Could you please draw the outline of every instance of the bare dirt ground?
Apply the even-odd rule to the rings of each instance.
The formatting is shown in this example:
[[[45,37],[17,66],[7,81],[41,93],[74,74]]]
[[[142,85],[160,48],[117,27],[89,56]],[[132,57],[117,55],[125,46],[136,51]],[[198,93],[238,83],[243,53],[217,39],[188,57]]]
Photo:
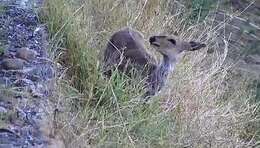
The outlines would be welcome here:
[[[41,6],[41,1],[15,0],[16,1],[4,0],[0,0],[0,43],[1,47],[0,66],[0,135],[0,148],[27,147],[46,147],[49,143],[48,137],[49,135],[42,131],[42,125],[46,125],[46,107],[48,102],[47,99],[51,94],[53,85],[52,80],[54,76],[53,64],[48,57],[47,48],[48,44],[47,39],[46,28],[40,24],[37,12],[39,7]]]

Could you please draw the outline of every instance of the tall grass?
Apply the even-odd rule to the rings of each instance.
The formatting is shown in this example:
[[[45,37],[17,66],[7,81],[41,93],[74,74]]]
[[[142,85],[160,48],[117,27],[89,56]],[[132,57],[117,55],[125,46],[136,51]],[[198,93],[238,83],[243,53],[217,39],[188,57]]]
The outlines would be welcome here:
[[[57,77],[56,92],[52,100],[58,111],[54,119],[55,129],[67,147],[243,147],[252,146],[257,143],[257,123],[259,119],[257,115],[257,105],[250,103],[250,99],[254,97],[254,93],[246,88],[250,82],[246,77],[239,77],[241,84],[232,86],[229,70],[232,65],[227,65],[228,40],[219,38],[216,32],[217,28],[210,23],[204,23],[189,25],[185,23],[185,9],[178,1],[158,0],[127,1],[117,0],[90,0],[86,1],[58,0],[46,0],[42,18],[48,27],[52,44],[50,51],[56,61],[64,67],[62,72]],[[140,31],[146,39],[152,34],[163,33],[178,33],[181,38],[200,41],[207,43],[208,47],[199,52],[186,53],[166,86],[159,95],[153,97],[149,103],[143,104],[140,97],[144,91],[142,79],[132,79],[115,71],[110,79],[104,78],[101,72],[102,60],[102,53],[112,33],[124,26],[130,26]],[[148,50],[153,54],[160,59],[153,50]],[[215,51],[208,55],[208,50]],[[171,12],[169,8],[176,8]],[[232,82],[237,80],[232,78]]]

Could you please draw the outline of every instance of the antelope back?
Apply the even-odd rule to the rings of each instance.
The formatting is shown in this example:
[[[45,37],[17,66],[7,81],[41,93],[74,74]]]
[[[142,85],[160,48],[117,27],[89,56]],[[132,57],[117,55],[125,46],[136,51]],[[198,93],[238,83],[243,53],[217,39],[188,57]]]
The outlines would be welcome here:
[[[148,54],[145,48],[145,42],[142,34],[139,32],[130,28],[123,28],[123,29],[113,34],[108,43],[104,53],[104,70],[105,72],[115,68],[115,65],[121,71],[128,71],[133,68],[142,69],[146,66],[150,67],[154,67],[155,61],[152,57],[152,56]]]

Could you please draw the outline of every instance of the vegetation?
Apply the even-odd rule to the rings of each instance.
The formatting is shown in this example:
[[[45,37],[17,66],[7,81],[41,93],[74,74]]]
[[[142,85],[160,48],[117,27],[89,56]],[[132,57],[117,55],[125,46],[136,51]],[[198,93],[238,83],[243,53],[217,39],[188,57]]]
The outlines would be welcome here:
[[[0,55],[4,54],[4,49],[1,45],[0,43]]]
[[[196,23],[196,21],[200,22],[203,21],[210,11],[211,10],[217,9],[216,8],[217,1],[213,0],[193,0],[191,1],[185,1],[185,3],[187,7],[190,11],[189,19],[191,23]]]
[[[229,48],[227,40],[222,39],[223,46],[218,46],[220,41],[217,35],[217,29],[212,24],[204,23],[188,24],[186,20],[189,10],[177,1],[163,0],[129,1],[99,0],[78,1],[70,0],[46,0],[43,12],[42,19],[48,26],[51,44],[50,53],[57,62],[57,66],[62,65],[62,71],[57,75],[55,95],[51,100],[59,112],[54,117],[54,128],[57,134],[64,142],[67,147],[242,147],[253,146],[260,142],[257,132],[259,128],[259,121],[258,104],[251,100],[256,97],[256,86],[249,87],[255,79],[244,75],[237,74],[227,60]],[[160,32],[177,33],[181,38],[190,39],[196,39],[207,44],[207,48],[197,52],[186,53],[164,90],[158,95],[153,97],[148,103],[143,103],[141,96],[144,91],[142,80],[138,78],[132,79],[115,71],[110,79],[104,78],[101,71],[102,61],[102,53],[111,34],[123,26],[130,26],[142,32],[146,39],[150,35]],[[172,6],[175,8],[173,12],[169,13]],[[157,56],[151,49],[151,53]],[[214,52],[209,54],[209,50]]]
[[[4,55],[4,46],[3,48],[4,40],[3,39],[5,35],[3,34],[5,34],[3,30],[2,26],[1,24],[0,31],[0,57],[3,53]],[[0,5],[0,15],[5,11],[5,7],[2,5]]]

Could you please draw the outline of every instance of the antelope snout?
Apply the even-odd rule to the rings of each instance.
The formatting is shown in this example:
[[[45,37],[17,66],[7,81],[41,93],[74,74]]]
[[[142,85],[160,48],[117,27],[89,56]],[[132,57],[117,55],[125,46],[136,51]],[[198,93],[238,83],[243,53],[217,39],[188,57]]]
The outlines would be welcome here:
[[[160,47],[160,43],[158,43],[157,39],[156,41],[156,36],[153,36],[149,38],[149,41],[151,45],[158,47]]]
[[[190,43],[189,41],[191,49],[189,50],[193,51],[198,50],[204,47],[206,47],[206,44],[192,41]]]
[[[156,40],[155,36],[153,36],[149,38],[149,40],[150,44],[151,44],[156,41]]]

